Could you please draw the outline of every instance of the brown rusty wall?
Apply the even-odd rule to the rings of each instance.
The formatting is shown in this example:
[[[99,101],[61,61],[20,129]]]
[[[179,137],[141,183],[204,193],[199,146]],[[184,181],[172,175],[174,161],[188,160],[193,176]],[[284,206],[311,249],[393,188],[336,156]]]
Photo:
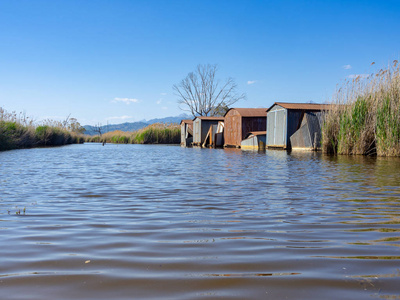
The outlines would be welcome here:
[[[241,121],[242,119],[240,115],[236,110],[232,109],[225,115],[224,136],[224,141],[225,145],[236,146],[240,146],[242,138],[241,133]]]
[[[242,120],[242,129],[241,133],[243,138],[248,134],[246,133],[257,131],[266,131],[266,120],[267,120],[266,116],[264,117],[244,117]],[[240,145],[241,140],[238,144]]]

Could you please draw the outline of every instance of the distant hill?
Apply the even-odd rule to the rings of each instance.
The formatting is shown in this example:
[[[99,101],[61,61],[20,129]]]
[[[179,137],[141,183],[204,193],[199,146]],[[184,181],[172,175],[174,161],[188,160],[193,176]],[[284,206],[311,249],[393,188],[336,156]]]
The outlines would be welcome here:
[[[181,114],[181,115],[174,117],[169,117],[158,119],[152,119],[146,122],[146,123],[150,124],[159,123],[180,123],[182,119],[193,119],[193,116],[186,114]]]
[[[145,120],[137,122],[127,122],[120,124],[114,124],[104,125],[100,127],[102,133],[110,132],[115,130],[126,131],[135,131],[155,123],[175,123],[179,124],[182,119],[192,119],[192,116],[187,114],[183,114],[173,117],[169,117],[152,119],[147,121]],[[85,125],[85,134],[94,135],[98,134],[98,131],[94,130],[97,128],[95,126]]]

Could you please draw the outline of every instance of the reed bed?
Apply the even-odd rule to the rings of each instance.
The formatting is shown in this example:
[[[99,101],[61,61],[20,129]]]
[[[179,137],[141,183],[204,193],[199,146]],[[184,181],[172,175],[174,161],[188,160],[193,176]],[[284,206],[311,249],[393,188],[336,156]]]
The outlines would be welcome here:
[[[361,155],[396,156],[400,156],[400,71],[398,61],[394,61],[393,64],[386,69],[382,69],[377,73],[365,77],[359,76],[350,81],[346,81],[344,85],[336,92],[333,98],[331,108],[326,112],[324,124],[322,131],[322,147],[324,152],[334,154]]]
[[[86,138],[86,142],[114,143],[121,144],[180,144],[180,125],[174,124],[155,123],[144,128],[133,132],[114,131],[103,134],[100,136],[91,136]]]
[[[28,117],[23,113],[18,114],[14,112],[10,113],[0,107],[0,151],[16,149],[29,148],[41,146],[58,146],[68,144],[84,142],[83,136],[77,133],[69,131],[67,125],[57,121],[49,120],[44,121],[40,124],[36,124],[32,119]]]

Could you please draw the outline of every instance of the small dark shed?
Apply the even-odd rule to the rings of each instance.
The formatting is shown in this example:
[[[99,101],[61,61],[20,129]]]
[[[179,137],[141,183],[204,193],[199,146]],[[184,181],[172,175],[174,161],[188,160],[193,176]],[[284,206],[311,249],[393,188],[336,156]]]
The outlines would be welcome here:
[[[181,146],[182,146],[186,147],[191,145],[193,141],[193,120],[182,120],[180,124],[181,126]]]
[[[202,145],[205,141],[207,135],[212,125],[218,125],[218,122],[223,121],[224,121],[224,117],[210,117],[203,116],[199,117],[195,117],[193,121],[193,145],[196,146],[202,146]]]
[[[242,141],[246,136],[249,132],[262,131],[266,131],[266,108],[231,108],[226,112],[225,117],[224,135],[225,147],[240,147]]]
[[[324,111],[330,109],[331,105],[325,104],[299,103],[293,103],[275,102],[267,111],[267,148],[275,148],[292,149],[291,136],[305,124],[303,121],[305,114],[309,124],[315,124],[315,120],[321,120],[321,117]],[[310,127],[305,127],[301,130],[312,130],[306,133],[314,138],[310,142],[313,146],[317,141],[313,140],[316,135],[320,134],[320,126],[308,126]],[[302,144],[301,137],[298,135],[294,137],[293,141],[300,145]]]

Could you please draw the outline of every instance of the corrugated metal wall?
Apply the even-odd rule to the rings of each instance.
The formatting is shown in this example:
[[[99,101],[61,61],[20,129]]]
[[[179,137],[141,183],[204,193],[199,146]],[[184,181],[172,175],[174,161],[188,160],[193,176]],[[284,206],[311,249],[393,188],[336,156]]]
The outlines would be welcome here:
[[[186,146],[186,125],[185,123],[181,123],[181,146]]]
[[[265,151],[266,135],[258,135],[256,136],[252,136],[246,139],[241,142],[241,148],[245,150],[247,149],[256,150],[260,150],[264,149]]]
[[[274,140],[275,138],[274,133],[276,112],[268,112],[267,115],[267,146],[270,146],[275,144]]]
[[[322,134],[322,128],[325,114],[321,111],[322,112],[312,112],[308,113],[308,124],[312,142],[312,146],[317,148],[321,148]]]
[[[287,128],[286,124],[287,116],[287,110],[277,105],[271,109],[267,114],[267,147],[277,147],[286,148],[287,144]]]
[[[202,120],[198,118],[196,118],[193,122],[193,142],[196,146],[197,145],[201,144],[201,126]]]
[[[312,147],[312,143],[309,130],[309,125],[306,120],[307,119],[305,116],[301,127],[290,137],[291,145],[294,148],[310,148]]]
[[[236,145],[240,146],[241,140],[242,140],[241,131],[242,133],[241,128],[242,118],[238,112],[234,109],[231,109],[225,116],[224,137],[224,141],[225,145],[235,146]]]

